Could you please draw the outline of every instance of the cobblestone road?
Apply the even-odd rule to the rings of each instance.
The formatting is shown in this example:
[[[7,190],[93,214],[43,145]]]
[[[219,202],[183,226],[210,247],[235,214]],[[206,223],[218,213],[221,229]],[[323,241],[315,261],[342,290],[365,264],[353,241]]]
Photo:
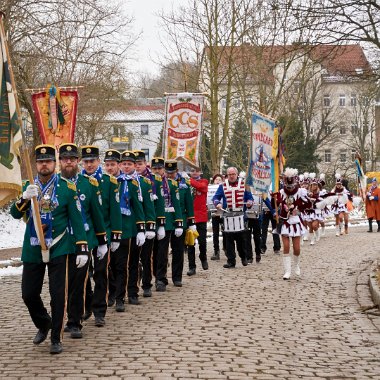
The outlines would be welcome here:
[[[0,279],[2,303],[0,325],[0,378],[79,379],[89,378],[128,379],[222,379],[380,379],[380,317],[370,318],[361,311],[361,306],[371,306],[367,284],[370,261],[379,257],[380,233],[366,234],[364,227],[351,228],[349,235],[337,238],[331,229],[317,246],[304,245],[301,262],[302,278],[283,282],[281,257],[273,254],[270,249],[263,257],[261,264],[242,267],[240,263],[235,269],[222,269],[223,260],[216,262],[210,261],[210,270],[202,271],[199,267],[196,277],[184,278],[184,288],[175,288],[170,285],[166,293],[154,293],[151,299],[141,298],[142,304],[138,306],[128,305],[126,314],[109,310],[105,328],[95,328],[93,318],[86,322],[83,340],[71,340],[67,335],[64,340],[64,352],[56,357],[48,354],[49,342],[36,347],[31,342],[36,332],[20,297],[20,276]]]

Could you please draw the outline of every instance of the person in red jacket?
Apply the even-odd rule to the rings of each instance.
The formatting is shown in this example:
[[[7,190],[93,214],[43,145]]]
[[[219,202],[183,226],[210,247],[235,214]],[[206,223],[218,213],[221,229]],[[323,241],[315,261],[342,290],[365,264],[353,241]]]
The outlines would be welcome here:
[[[202,171],[199,167],[191,168],[190,175],[190,183],[192,188],[194,203],[194,213],[197,232],[199,233],[198,241],[199,245],[199,258],[204,270],[208,270],[207,251],[207,244],[206,240],[208,215],[207,203],[208,181],[209,180],[201,178]],[[189,245],[188,249],[189,271],[186,273],[190,276],[196,274],[195,251],[195,246],[190,247]]]

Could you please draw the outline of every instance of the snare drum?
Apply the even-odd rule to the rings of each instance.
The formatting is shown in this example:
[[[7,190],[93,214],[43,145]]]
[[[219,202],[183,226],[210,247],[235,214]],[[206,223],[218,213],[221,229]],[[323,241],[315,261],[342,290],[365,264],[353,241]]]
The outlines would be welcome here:
[[[244,213],[242,212],[230,212],[224,214],[223,217],[224,232],[240,232],[244,230],[245,230],[244,217]]]

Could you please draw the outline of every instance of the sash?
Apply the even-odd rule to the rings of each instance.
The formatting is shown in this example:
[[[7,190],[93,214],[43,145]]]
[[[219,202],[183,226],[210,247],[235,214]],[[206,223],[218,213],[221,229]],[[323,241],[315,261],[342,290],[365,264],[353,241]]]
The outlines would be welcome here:
[[[81,194],[78,194],[78,191],[77,193],[79,200],[80,204],[80,208],[82,219],[84,226],[86,232],[89,231],[89,225],[87,222],[87,220],[84,207],[83,206],[84,199],[81,199]],[[76,176],[70,179],[70,181],[77,185],[78,177],[78,173]],[[72,231],[73,230],[71,228],[70,231]],[[73,234],[72,232],[70,233]],[[79,207],[78,208],[79,210]]]
[[[153,196],[154,200],[158,199],[157,194],[157,190],[155,180],[155,178],[151,171],[147,166],[145,170],[141,175],[147,178],[151,181],[152,189]]]
[[[89,174],[83,169],[82,168],[81,174],[85,174],[89,176],[94,177],[99,183],[99,185],[102,178],[103,172],[101,166],[99,165],[95,172],[91,174]]]

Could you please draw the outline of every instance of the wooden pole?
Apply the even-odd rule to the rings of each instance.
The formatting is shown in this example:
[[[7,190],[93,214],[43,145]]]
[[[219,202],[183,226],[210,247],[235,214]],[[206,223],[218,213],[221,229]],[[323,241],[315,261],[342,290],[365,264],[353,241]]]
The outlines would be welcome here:
[[[56,86],[61,90],[78,90],[76,89],[84,88],[84,86],[65,86],[67,87]],[[31,92],[35,93],[36,92],[46,91],[46,88],[28,88],[23,91]]]
[[[26,141],[23,129],[19,102],[18,101],[18,95],[13,72],[13,68],[11,63],[8,45],[6,40],[6,36],[3,22],[4,14],[0,12],[0,28],[4,39],[4,43],[6,51],[9,71],[11,81],[11,85],[15,96],[15,100],[17,119],[20,129],[22,136],[22,146],[20,147],[20,151],[21,159],[26,168],[28,179],[30,184],[34,184],[34,181],[32,169],[28,153],[26,147]],[[35,217],[34,222],[38,237],[41,245],[42,255],[44,262],[49,261],[49,252],[47,249],[44,238],[44,233],[42,227],[40,215],[38,202],[36,196],[31,199]]]

